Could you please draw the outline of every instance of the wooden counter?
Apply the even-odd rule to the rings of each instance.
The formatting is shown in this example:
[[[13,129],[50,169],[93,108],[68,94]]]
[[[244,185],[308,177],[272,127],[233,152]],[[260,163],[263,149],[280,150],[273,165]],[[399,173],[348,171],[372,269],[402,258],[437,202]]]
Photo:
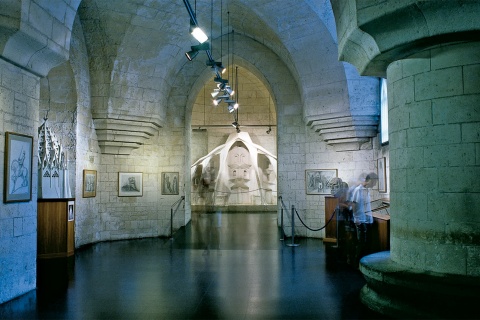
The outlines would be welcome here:
[[[74,242],[75,236],[74,217],[75,219],[75,199],[72,198],[68,199],[37,199],[37,258],[44,259],[66,257],[73,255],[75,246]]]

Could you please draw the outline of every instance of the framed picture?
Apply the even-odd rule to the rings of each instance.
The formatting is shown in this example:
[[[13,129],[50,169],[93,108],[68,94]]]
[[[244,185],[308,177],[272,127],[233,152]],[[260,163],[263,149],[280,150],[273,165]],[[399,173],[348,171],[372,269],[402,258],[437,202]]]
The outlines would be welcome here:
[[[33,142],[33,137],[21,134],[10,132],[6,132],[5,137],[5,149],[4,172],[4,203],[15,202],[30,201],[32,196],[32,176]]]
[[[161,178],[161,190],[163,195],[178,195],[179,193],[179,173],[177,172],[163,172]]]
[[[306,194],[331,194],[331,187],[330,182],[332,179],[337,177],[337,169],[315,169],[311,170],[306,170]]]
[[[83,170],[83,197],[86,198],[91,197],[95,197],[96,195],[97,174],[97,170]]]
[[[377,160],[378,184],[378,188],[379,192],[384,193],[388,192],[387,191],[386,176],[386,159],[385,157],[378,159]]]
[[[73,221],[74,219],[75,214],[74,211],[75,210],[74,207],[74,201],[68,201],[67,207],[68,209],[68,221]]]
[[[118,197],[136,197],[143,196],[143,178],[142,173],[128,172],[119,172],[118,187]]]

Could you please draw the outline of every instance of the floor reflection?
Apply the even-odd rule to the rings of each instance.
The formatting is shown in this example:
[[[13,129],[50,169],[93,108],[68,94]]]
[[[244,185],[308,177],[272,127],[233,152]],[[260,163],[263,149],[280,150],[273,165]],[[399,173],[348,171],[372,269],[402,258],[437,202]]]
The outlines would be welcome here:
[[[255,214],[223,214],[219,211],[215,213],[193,214],[191,223],[177,232],[173,239],[156,238],[100,243],[76,251],[74,270],[63,288],[54,294],[44,290],[33,291],[20,298],[0,306],[0,319],[41,319],[50,318],[73,319],[141,319],[145,318],[166,319],[323,319],[372,318],[379,317],[360,304],[358,294],[364,282],[360,273],[327,256],[321,239],[295,239],[301,246],[288,248],[281,240],[276,214],[261,213]]]

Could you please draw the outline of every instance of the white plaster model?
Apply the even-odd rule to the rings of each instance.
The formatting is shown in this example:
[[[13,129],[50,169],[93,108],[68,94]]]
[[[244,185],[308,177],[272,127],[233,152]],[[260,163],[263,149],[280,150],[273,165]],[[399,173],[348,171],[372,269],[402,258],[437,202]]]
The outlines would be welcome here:
[[[45,118],[43,123],[38,130],[38,157],[39,183],[38,198],[70,198],[72,197],[69,184],[66,152],[64,152],[62,147],[54,133],[47,124],[47,119]]]
[[[231,133],[225,144],[220,145],[194,163],[191,167],[193,196],[191,201],[195,204],[231,205],[245,205],[276,204],[276,175],[277,160],[275,156],[262,147],[252,142],[250,136],[247,132]],[[265,157],[263,162],[261,156]]]

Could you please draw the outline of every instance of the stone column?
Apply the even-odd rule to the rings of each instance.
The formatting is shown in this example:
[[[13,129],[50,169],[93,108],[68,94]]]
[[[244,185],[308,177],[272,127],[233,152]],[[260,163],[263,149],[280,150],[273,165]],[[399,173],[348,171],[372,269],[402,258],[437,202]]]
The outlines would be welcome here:
[[[480,1],[421,1],[407,0],[387,6],[382,3],[360,1],[331,0],[336,19],[340,58],[355,65],[363,75],[374,75],[386,77],[388,82],[389,108],[391,211],[391,251],[375,254],[362,258],[360,268],[368,283],[361,291],[362,302],[372,309],[391,316],[405,318],[439,318],[478,317],[476,306],[480,289],[480,44],[480,20],[475,18],[480,12]]]
[[[406,267],[419,268],[426,271],[473,276],[480,276],[480,157],[480,42],[441,46],[391,64],[387,70],[388,85],[391,93],[389,97],[390,169],[392,184],[391,196],[392,206],[395,210],[392,214],[391,259]]]

